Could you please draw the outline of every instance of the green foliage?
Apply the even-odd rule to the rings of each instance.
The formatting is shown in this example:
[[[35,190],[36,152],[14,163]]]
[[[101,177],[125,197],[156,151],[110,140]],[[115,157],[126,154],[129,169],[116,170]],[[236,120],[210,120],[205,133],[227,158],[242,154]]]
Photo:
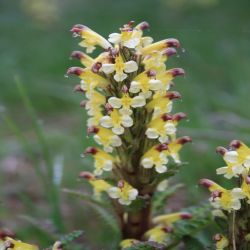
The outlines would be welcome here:
[[[165,250],[167,249],[165,245],[160,244],[153,242],[142,242],[138,243],[128,248],[125,249],[127,250]]]
[[[114,217],[110,211],[112,208],[106,203],[102,201],[100,201],[94,198],[93,195],[90,195],[76,190],[64,189],[63,191],[68,194],[72,195],[79,198],[88,204],[99,216],[109,227],[112,231],[112,233],[116,235],[119,239],[119,230],[116,219]]]
[[[182,239],[185,245],[185,248],[189,250],[201,250],[205,249],[205,246],[196,238],[189,236],[184,236],[186,237],[182,237],[184,238]]]
[[[176,185],[172,185],[165,190],[160,192],[156,192],[153,198],[153,211],[156,212],[162,212],[165,206],[167,199],[173,195],[179,188],[183,187],[183,184],[174,184]]]

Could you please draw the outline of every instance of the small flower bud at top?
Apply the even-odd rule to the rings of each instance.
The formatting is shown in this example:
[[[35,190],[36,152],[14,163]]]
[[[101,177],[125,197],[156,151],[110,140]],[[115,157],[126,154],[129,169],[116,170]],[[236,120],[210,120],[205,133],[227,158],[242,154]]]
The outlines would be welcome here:
[[[173,92],[167,92],[165,96],[165,97],[171,99],[169,100],[176,99],[180,99],[181,97],[180,93],[176,91],[171,91]]]
[[[185,73],[184,69],[180,68],[174,68],[168,71],[171,72],[172,76],[174,77],[178,76],[185,75]]]
[[[93,126],[91,128],[90,126],[87,130],[88,135],[90,133],[94,133],[94,134],[98,133],[99,129],[97,127]]]
[[[71,54],[71,58],[75,58],[80,60],[80,59],[84,58],[84,53],[80,51],[73,51]]]

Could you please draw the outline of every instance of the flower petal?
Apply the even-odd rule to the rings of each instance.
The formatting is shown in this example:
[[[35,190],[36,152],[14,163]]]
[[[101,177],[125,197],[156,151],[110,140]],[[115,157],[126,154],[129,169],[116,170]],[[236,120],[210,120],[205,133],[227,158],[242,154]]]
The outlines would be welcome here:
[[[121,126],[115,126],[117,127],[113,127],[112,130],[114,134],[119,135],[123,134],[124,132],[124,128]]]
[[[127,78],[127,74],[126,74],[122,72],[121,73],[117,73],[114,75],[114,79],[118,82],[120,82]]]
[[[144,158],[141,162],[142,166],[147,169],[152,168],[154,164],[151,158]]]
[[[146,103],[145,98],[142,96],[137,96],[132,99],[132,103],[131,106],[135,108],[144,106]]]
[[[109,191],[107,191],[109,196],[114,199],[116,199],[120,197],[120,189],[117,187],[111,187],[111,188],[107,190]]]
[[[108,41],[115,44],[119,43],[121,39],[121,34],[117,33],[111,33],[109,36],[109,37]]]
[[[125,67],[124,71],[127,73],[129,73],[134,72],[138,70],[138,66],[136,62],[131,60],[132,61],[129,61],[125,63]]]
[[[120,108],[122,105],[121,99],[120,99],[116,97],[111,97],[108,99],[108,103],[114,108]]]
[[[110,116],[103,116],[100,121],[100,125],[103,127],[107,128],[111,128],[113,125],[113,124],[112,120]]]
[[[149,128],[147,129],[145,134],[146,134],[148,138],[153,139],[155,139],[159,137],[159,135],[156,129],[152,128]]]
[[[133,124],[133,120],[130,116],[126,115],[123,115],[122,118],[122,125],[125,127],[131,127]]]
[[[101,68],[101,69],[105,74],[109,74],[113,73],[115,69],[115,65],[113,64],[103,64]]]

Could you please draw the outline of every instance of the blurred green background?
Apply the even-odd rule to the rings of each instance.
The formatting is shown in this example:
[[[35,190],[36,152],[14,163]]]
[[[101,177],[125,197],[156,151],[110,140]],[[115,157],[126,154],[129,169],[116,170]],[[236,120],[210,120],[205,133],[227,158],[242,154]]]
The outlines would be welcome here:
[[[213,178],[228,186],[228,182],[221,177],[215,177],[215,169],[223,164],[220,156],[216,155],[215,150],[216,145],[227,145],[229,141],[238,138],[250,144],[250,115],[249,108],[250,78],[250,20],[249,16],[250,4],[249,0],[126,0],[74,0],[70,1],[58,0],[20,0],[18,1],[0,1],[0,73],[1,77],[0,102],[0,115],[11,117],[31,146],[32,152],[42,168],[43,158],[40,144],[33,129],[30,115],[22,101],[14,80],[17,75],[21,79],[39,118],[38,123],[43,129],[51,157],[63,170],[62,187],[83,189],[87,186],[76,181],[79,172],[91,168],[91,159],[82,159],[80,155],[90,140],[86,139],[86,118],[83,110],[79,108],[80,96],[73,93],[72,89],[78,82],[77,78],[68,79],[64,77],[67,67],[79,64],[68,59],[72,50],[79,49],[77,39],[73,39],[69,31],[72,25],[79,23],[85,24],[104,36],[117,31],[119,27],[131,20],[138,22],[145,20],[151,24],[150,35],[156,40],[172,37],[178,38],[181,42],[183,49],[179,51],[179,56],[170,59],[168,63],[169,67],[183,67],[187,73],[184,78],[176,80],[176,89],[182,94],[183,100],[175,105],[175,111],[182,111],[188,114],[189,120],[180,124],[179,135],[189,135],[193,137],[193,143],[186,146],[182,153],[183,161],[189,163],[182,167],[179,179],[186,185],[186,189],[179,194],[179,202],[172,207],[196,204],[206,200],[208,195],[196,185],[200,177]],[[45,219],[48,209],[39,180],[35,174],[33,166],[19,139],[0,117],[0,227],[7,227],[17,231],[20,238],[32,240],[46,246],[50,240],[49,236],[28,223],[23,215],[33,216],[43,221],[45,227],[50,225]],[[105,234],[105,225],[101,226],[86,204],[62,194],[62,210],[67,233],[74,229],[81,229],[85,231],[84,239],[87,249],[98,249],[106,245],[108,250],[113,236]]]

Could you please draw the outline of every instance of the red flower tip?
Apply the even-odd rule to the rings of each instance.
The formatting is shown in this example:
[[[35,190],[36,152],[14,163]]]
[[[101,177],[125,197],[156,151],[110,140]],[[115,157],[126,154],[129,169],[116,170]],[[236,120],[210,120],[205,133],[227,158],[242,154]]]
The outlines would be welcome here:
[[[151,28],[150,27],[149,23],[145,21],[143,21],[139,26],[138,28],[143,31],[144,30]]]
[[[79,176],[80,178],[84,178],[90,180],[95,178],[93,174],[89,172],[83,171],[84,172],[80,172]]]
[[[87,26],[85,26],[81,24],[78,24],[74,25],[70,31],[74,33],[79,33]]]
[[[90,127],[87,129],[87,131],[88,134],[91,133],[97,134],[99,132],[99,128],[98,128],[94,126]]]
[[[85,91],[82,89],[80,84],[78,84],[74,87],[73,91],[76,92],[80,92],[84,93]]]
[[[177,39],[173,38],[168,38],[170,39],[166,39],[166,41],[167,47],[171,47],[180,48],[180,43]]]
[[[0,239],[3,239],[7,237],[14,238],[15,237],[15,233],[9,230],[0,230]]]
[[[179,92],[175,91],[170,91],[172,92],[167,92],[165,96],[165,97],[171,99],[169,100],[176,99],[180,99],[181,98],[181,94]]]
[[[102,63],[98,62],[97,62],[93,64],[92,69],[91,67],[92,72],[97,73],[99,73],[100,68],[102,67]]]
[[[211,180],[207,179],[200,179],[199,181],[199,185],[201,185],[207,188],[210,188],[213,184],[213,182]]]
[[[223,156],[228,150],[225,148],[221,146],[218,146],[216,149],[216,153],[221,154]]]
[[[156,75],[156,71],[152,70],[148,70],[146,73],[148,77],[155,77]]]
[[[73,51],[71,54],[71,58],[75,58],[80,60],[80,59],[84,58],[84,53],[80,51]]]
[[[175,55],[177,52],[175,48],[171,47],[170,47],[166,49],[161,53],[164,55],[165,55],[169,57]]]
[[[77,67],[70,67],[67,71],[67,75],[74,74],[78,76],[81,75],[82,71],[83,73],[83,68]]]
[[[191,214],[187,212],[183,212],[183,214],[182,212],[180,216],[182,220],[183,218],[184,220],[187,219],[191,219],[192,218],[192,214]]]
[[[173,77],[185,75],[185,73],[184,69],[180,68],[172,68],[174,69],[170,69],[169,71]]]
[[[187,116],[185,113],[181,112],[178,113],[174,114],[173,117],[174,122],[175,121],[179,121],[188,117]]]
[[[165,233],[169,233],[173,232],[173,228],[169,227],[162,227],[162,229]]]
[[[155,147],[156,150],[160,152],[161,152],[168,149],[168,147],[167,143],[162,143],[164,144],[160,144]]]
[[[169,114],[163,114],[161,117],[161,118],[164,122],[167,121],[174,119],[173,118],[173,116]]]
[[[231,147],[235,149],[236,149],[240,148],[242,144],[241,141],[237,140],[232,140],[229,145]]]
[[[177,139],[176,142],[178,144],[184,145],[185,143],[192,142],[192,138],[188,136],[184,136],[182,137]]]
[[[88,147],[85,151],[84,153],[86,154],[90,154],[95,155],[98,151],[98,149],[94,147]]]
[[[118,186],[119,188],[123,188],[125,184],[123,180],[122,180],[118,181],[117,187]]]

